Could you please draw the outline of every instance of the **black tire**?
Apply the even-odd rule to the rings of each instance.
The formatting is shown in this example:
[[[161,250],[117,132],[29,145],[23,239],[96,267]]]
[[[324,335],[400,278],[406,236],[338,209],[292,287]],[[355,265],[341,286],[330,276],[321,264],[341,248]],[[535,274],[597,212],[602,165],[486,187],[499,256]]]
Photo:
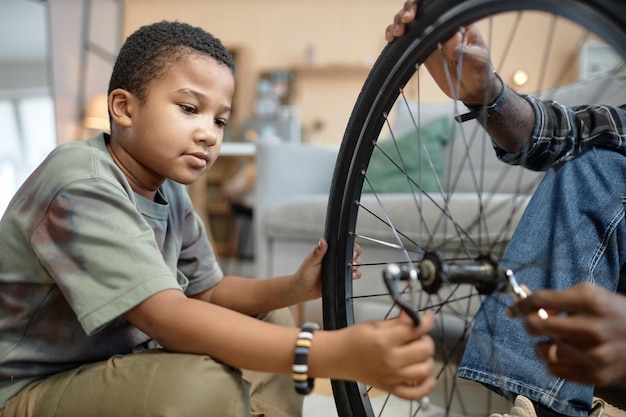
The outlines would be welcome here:
[[[435,252],[466,259],[482,256],[497,262],[523,208],[527,196],[531,195],[540,176],[529,178],[526,171],[502,164],[502,172],[497,179],[486,177],[482,158],[490,150],[490,139],[480,130],[463,125],[465,142],[458,145],[474,149],[461,164],[463,169],[434,174],[439,188],[432,192],[416,192],[423,185],[421,174],[406,180],[406,190],[401,192],[413,195],[416,223],[423,225],[419,232],[395,229],[393,214],[386,211],[385,205],[393,195],[377,193],[367,176],[373,154],[388,160],[390,168],[404,171],[406,163],[401,152],[396,155],[382,154],[377,139],[389,136],[395,139],[388,116],[400,106],[407,106],[404,91],[409,83],[417,79],[416,70],[436,49],[440,42],[447,39],[461,27],[476,21],[491,22],[488,17],[513,12],[538,11],[569,20],[588,30],[613,47],[619,57],[626,57],[626,8],[621,2],[569,0],[421,0],[417,19],[409,26],[407,33],[385,47],[372,69],[356,102],[341,145],[329,199],[325,237],[330,245],[323,267],[323,300],[324,328],[337,329],[353,325],[360,320],[355,312],[361,300],[374,298],[389,299],[384,290],[376,294],[360,293],[359,282],[353,283],[351,269],[354,242],[364,245],[363,280],[379,280],[382,289],[382,271],[386,263],[418,264],[426,252]],[[461,322],[461,331],[453,336],[446,335],[445,330],[449,323],[439,322],[435,334],[440,358],[443,364],[438,373],[443,394],[440,404],[447,412],[472,413],[464,407],[454,375],[454,360],[461,353],[466,332],[471,326],[468,311],[453,307],[448,312],[448,319]],[[344,381],[331,381],[339,417],[386,416],[385,411],[372,406],[368,387],[362,384]],[[456,221],[451,206],[459,195],[457,184],[468,175],[473,175],[474,191],[480,207],[473,223]],[[422,295],[419,308],[445,310],[449,299],[456,295],[454,287],[444,295]],[[376,221],[396,236],[393,240],[385,240],[361,231],[358,226]],[[395,244],[398,251],[385,259],[368,262],[368,249],[385,247],[389,250]],[[432,218],[424,219],[422,211],[424,201],[442,210],[434,227]],[[482,297],[479,290],[470,287],[463,295],[469,299]],[[465,111],[463,104],[451,103],[451,114]],[[507,196],[495,206],[491,199],[494,193]],[[419,112],[412,116],[416,128],[422,129]],[[437,238],[423,228],[429,226],[439,229]],[[496,225],[491,221],[497,214],[505,217]],[[418,405],[409,405],[409,415],[417,411]],[[487,406],[477,414],[487,415],[489,411]],[[452,396],[457,396],[457,405],[452,405]],[[516,186],[503,189],[505,182]],[[419,169],[433,171],[428,165]],[[492,59],[499,71],[499,61]],[[389,302],[389,313],[393,308],[393,303]],[[372,191],[365,197],[364,191]]]

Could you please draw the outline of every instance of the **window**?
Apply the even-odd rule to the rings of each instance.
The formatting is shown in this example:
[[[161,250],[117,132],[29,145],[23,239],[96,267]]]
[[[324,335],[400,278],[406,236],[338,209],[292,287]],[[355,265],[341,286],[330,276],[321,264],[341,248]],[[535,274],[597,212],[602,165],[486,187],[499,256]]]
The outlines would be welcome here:
[[[9,98],[0,99],[0,215],[4,212],[12,197],[31,172],[42,162],[45,157],[56,145],[54,110],[53,99],[48,95],[13,99]]]

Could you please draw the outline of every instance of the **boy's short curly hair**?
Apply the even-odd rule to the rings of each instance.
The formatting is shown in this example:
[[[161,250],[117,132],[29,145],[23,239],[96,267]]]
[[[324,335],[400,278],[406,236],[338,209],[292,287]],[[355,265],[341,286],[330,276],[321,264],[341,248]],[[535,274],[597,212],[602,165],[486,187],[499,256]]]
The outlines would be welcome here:
[[[124,89],[136,95],[142,102],[146,99],[148,86],[151,81],[163,75],[169,66],[182,58],[194,53],[198,53],[210,56],[218,62],[227,66],[235,74],[235,67],[233,58],[219,40],[201,28],[178,22],[162,21],[141,27],[127,38],[120,50],[113,69],[108,89],[108,93],[118,88]]]

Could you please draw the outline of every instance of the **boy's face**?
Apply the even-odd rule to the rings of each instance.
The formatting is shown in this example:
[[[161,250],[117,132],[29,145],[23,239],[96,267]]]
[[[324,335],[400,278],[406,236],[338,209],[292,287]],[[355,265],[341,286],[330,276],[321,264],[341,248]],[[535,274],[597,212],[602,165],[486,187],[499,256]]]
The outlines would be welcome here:
[[[154,192],[167,177],[182,184],[190,184],[207,171],[217,158],[221,145],[226,124],[230,116],[231,106],[235,85],[234,76],[229,68],[210,57],[198,54],[190,56],[172,64],[165,74],[150,83],[146,100],[142,105],[134,95],[129,95],[127,112],[130,116],[126,120],[119,139],[112,135],[111,141],[116,159],[127,176],[138,192]]]

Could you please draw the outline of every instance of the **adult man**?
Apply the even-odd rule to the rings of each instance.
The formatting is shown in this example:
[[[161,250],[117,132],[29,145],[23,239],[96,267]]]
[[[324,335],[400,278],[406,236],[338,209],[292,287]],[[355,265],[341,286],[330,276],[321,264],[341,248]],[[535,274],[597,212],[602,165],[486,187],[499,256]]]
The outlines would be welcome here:
[[[511,399],[518,397],[510,416],[584,416],[602,412],[602,408],[594,408],[592,384],[607,385],[623,382],[626,378],[626,332],[623,324],[626,318],[626,299],[621,295],[620,276],[626,260],[626,230],[624,218],[624,204],[626,192],[626,128],[626,107],[592,106],[568,107],[513,93],[494,71],[487,46],[477,28],[472,24],[457,33],[426,61],[427,69],[444,92],[469,106],[501,104],[497,111],[479,119],[492,138],[497,155],[505,162],[547,172],[531,201],[502,260],[502,264],[515,271],[519,281],[534,289],[550,288],[538,291],[517,305],[524,321],[510,321],[505,316],[505,309],[492,299],[484,306],[494,310],[491,325],[500,329],[494,338],[501,359],[508,364],[505,382],[500,378],[502,371],[492,368],[492,361],[477,348],[476,340],[492,336],[485,318],[478,318],[459,370],[459,376],[479,381]],[[407,24],[415,18],[419,1],[406,1],[385,32],[388,42],[404,34]],[[458,83],[454,72],[446,74],[445,68],[463,68]],[[548,336],[536,344],[523,329],[524,322],[531,336]],[[541,308],[548,310],[549,316],[544,321],[535,313]],[[460,85],[460,90],[452,92],[449,86]]]

